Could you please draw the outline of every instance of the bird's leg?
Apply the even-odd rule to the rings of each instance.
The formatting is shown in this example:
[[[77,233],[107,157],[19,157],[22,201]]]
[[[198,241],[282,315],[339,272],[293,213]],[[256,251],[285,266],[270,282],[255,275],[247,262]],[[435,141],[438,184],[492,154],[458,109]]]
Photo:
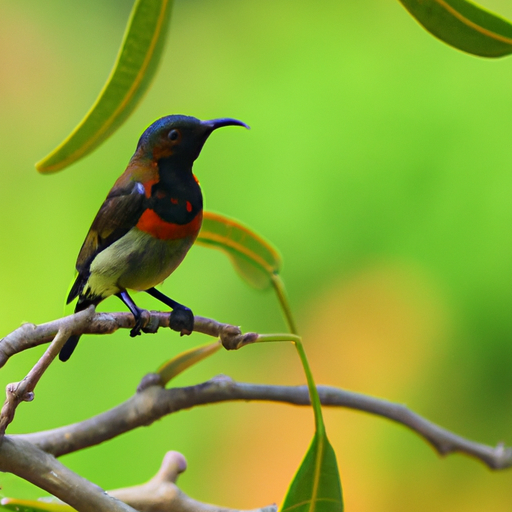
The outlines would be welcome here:
[[[122,300],[124,304],[128,307],[130,311],[133,315],[135,320],[135,324],[134,328],[130,332],[130,336],[134,337],[141,334],[142,320],[142,310],[135,304],[133,300],[130,296],[125,290],[116,294],[116,296]]]
[[[170,319],[169,324],[170,328],[181,333],[181,335],[189,335],[193,331],[194,325],[194,316],[191,310],[188,308],[168,297],[155,288],[149,288],[146,292],[155,298],[159,300],[174,310],[170,313]]]

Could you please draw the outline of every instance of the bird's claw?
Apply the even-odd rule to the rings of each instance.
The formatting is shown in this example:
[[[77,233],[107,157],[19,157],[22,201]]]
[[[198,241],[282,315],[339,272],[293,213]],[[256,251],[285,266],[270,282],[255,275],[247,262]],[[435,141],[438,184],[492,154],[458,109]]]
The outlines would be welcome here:
[[[140,317],[135,319],[135,324],[134,328],[131,329],[130,334],[131,337],[135,337],[141,335],[142,325],[142,316]]]
[[[180,308],[176,308],[170,313],[169,327],[173,330],[180,332],[181,336],[185,335],[189,335],[192,333],[194,326],[194,316],[192,312],[189,308],[184,307]]]

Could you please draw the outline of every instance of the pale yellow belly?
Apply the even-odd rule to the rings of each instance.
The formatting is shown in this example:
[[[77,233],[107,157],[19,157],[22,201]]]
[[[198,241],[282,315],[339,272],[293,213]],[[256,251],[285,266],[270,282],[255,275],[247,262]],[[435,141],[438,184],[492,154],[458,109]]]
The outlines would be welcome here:
[[[159,240],[134,227],[129,233],[97,255],[91,264],[90,269],[91,273],[84,291],[86,295],[107,297],[126,289],[145,290],[155,286],[167,278],[179,265],[194,242],[195,237],[190,237],[178,240]]]

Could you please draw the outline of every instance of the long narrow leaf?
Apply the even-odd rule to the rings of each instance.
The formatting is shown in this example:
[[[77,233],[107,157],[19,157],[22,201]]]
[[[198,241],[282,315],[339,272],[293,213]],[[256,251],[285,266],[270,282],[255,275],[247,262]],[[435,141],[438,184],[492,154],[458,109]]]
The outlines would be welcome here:
[[[75,510],[68,505],[60,503],[30,500],[23,500],[12,498],[3,498],[1,501],[2,509],[20,512],[71,512]]]
[[[199,244],[219,249],[227,253],[236,269],[239,273],[248,283],[257,288],[262,289],[269,287],[272,281],[272,276],[280,270],[281,264],[281,257],[275,248],[262,238],[237,221],[216,213],[205,212],[202,227],[197,240]]]
[[[431,33],[446,43],[466,52],[485,57],[500,57],[512,53],[512,23],[466,0],[399,0],[412,15]]]
[[[157,372],[161,376],[162,385],[166,385],[170,380],[184,371],[188,368],[215,353],[221,348],[220,342],[215,342],[215,343],[193,348],[180,354],[162,365]]]
[[[136,106],[151,82],[159,63],[169,25],[172,4],[172,0],[137,0],[134,5],[117,59],[109,77],[99,96],[86,116],[62,144],[41,161],[36,164],[36,168],[43,173],[55,172],[71,164],[91,152],[111,135],[126,119]]]
[[[341,485],[335,453],[325,434],[316,432],[310,447],[291,484],[284,502],[279,512],[343,512],[343,503],[341,489]]]

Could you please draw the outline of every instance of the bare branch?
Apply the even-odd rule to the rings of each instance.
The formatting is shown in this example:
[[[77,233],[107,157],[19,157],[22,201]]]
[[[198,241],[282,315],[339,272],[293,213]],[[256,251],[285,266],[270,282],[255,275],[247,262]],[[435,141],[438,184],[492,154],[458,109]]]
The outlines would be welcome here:
[[[133,315],[129,313],[94,313],[94,309],[91,307],[84,311],[43,324],[38,325],[26,323],[0,340],[0,369],[6,363],[11,356],[28,349],[39,345],[51,342],[59,331],[68,331],[69,335],[76,334],[111,334],[119,329],[132,329],[135,324]],[[218,322],[212,319],[195,316],[194,331],[220,338],[226,349],[232,350],[256,341],[259,336],[255,333],[242,334],[240,327]],[[143,311],[142,312],[144,332],[149,333],[155,333],[160,328],[169,328],[169,312]]]
[[[108,495],[100,488],[70,470],[52,456],[33,445],[21,439],[14,439],[9,436],[5,436],[0,447],[0,471],[12,473],[34,484],[52,494],[73,507],[80,512],[98,512],[99,510],[107,512],[137,512],[133,508],[115,498]]]
[[[186,460],[179,452],[169,451],[164,458],[160,470],[149,482],[139,486],[109,491],[109,494],[132,506],[140,512],[167,512],[171,510],[175,512],[243,512],[198,502],[189,497],[176,486],[177,477],[186,469]],[[252,511],[253,512],[277,512],[277,507],[273,505]]]
[[[202,503],[194,500],[181,491],[176,485],[177,476],[186,470],[186,459],[177,452],[168,452],[164,458],[160,470],[150,481],[143,485],[106,492],[94,484],[71,471],[51,455],[41,450],[32,444],[17,437],[5,436],[0,449],[0,471],[14,474],[34,484],[50,493],[80,512],[96,512],[100,510],[107,512],[167,512],[171,510],[175,512],[244,512]],[[268,506],[251,512],[276,512],[278,507]],[[2,499],[2,504],[10,501]]]
[[[245,401],[256,400],[282,402],[303,406],[310,404],[307,386],[279,386],[238,383],[226,377],[217,377],[207,382],[190,387],[166,389],[156,386],[149,387],[118,406],[97,416],[78,423],[44,432],[15,436],[36,444],[39,448],[56,456],[62,455],[95,445],[138,427],[148,425],[165,415],[195,406],[219,402],[241,400]],[[350,408],[381,416],[406,426],[428,441],[441,455],[458,452],[471,456],[483,462],[493,469],[504,469],[512,466],[512,448],[507,448],[500,444],[496,448],[468,440],[436,425],[408,409],[403,405],[377,398],[328,386],[318,386],[319,395],[323,405]]]
[[[26,323],[0,340],[0,367],[3,367],[7,361],[11,356],[28,349],[39,345],[51,342],[59,331],[69,331],[69,335],[85,332],[94,314],[94,308],[90,307],[84,311],[40,325]]]
[[[55,358],[70,335],[77,334],[110,334],[121,328],[132,329],[136,323],[131,313],[95,313],[94,307],[91,306],[84,311],[47,323],[37,326],[33,324],[25,324],[0,340],[0,368],[4,365],[11,356],[24,350],[46,343],[51,342],[50,346],[26,377],[20,382],[8,384],[6,388],[6,400],[0,412],[0,442],[5,433],[7,427],[13,420],[16,408],[23,401],[32,401],[34,388],[44,372]],[[226,349],[237,349],[258,339],[258,334],[254,333],[242,334],[238,327],[201,317],[195,317],[195,323],[194,330],[219,338]],[[147,333],[155,333],[161,327],[169,327],[169,313],[143,311],[143,330]],[[141,389],[150,385],[152,381],[141,384]]]
[[[138,394],[119,406],[98,416],[73,425],[46,432],[25,435],[24,438],[39,445],[42,449],[57,456],[94,445],[140,426],[149,424],[162,416],[182,409],[204,404],[230,400],[260,400],[285,402],[300,405],[310,405],[306,387],[265,386],[237,383],[225,378],[218,378],[202,384],[186,388],[164,389],[149,384],[159,379],[147,379]],[[339,406],[360,410],[385,417],[406,426],[423,437],[442,455],[455,452],[465,453],[478,459],[494,469],[503,469],[512,466],[512,449],[500,444],[495,448],[468,440],[432,423],[401,405],[376,398],[331,387],[319,386],[320,399],[324,405]],[[0,367],[12,355],[37,345],[51,341],[59,331],[69,334],[107,334],[122,328],[130,329],[135,325],[132,313],[96,313],[93,317],[91,308],[83,312],[38,326],[26,324],[0,340]],[[259,340],[260,335],[253,333],[242,334],[239,327],[196,316],[194,330],[219,338],[226,349],[236,349]],[[169,328],[169,313],[143,311],[143,323],[145,332],[156,332],[160,327]]]
[[[8,384],[6,388],[6,400],[0,412],[0,442],[3,437],[7,426],[12,422],[17,406],[23,401],[29,401],[33,400],[34,394],[34,390],[41,377],[58,354],[60,350],[70,336],[72,329],[78,315],[75,315],[67,325],[62,325],[58,330],[51,344],[26,377],[20,382]],[[91,309],[87,312],[79,317],[79,321],[86,322],[95,311]]]

